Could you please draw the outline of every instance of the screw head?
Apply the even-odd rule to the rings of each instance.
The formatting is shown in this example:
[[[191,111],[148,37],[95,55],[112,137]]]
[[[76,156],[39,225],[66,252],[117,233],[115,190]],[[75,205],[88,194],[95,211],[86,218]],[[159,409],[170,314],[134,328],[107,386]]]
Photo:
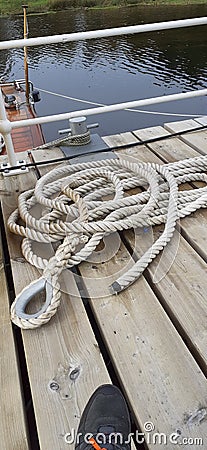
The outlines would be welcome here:
[[[75,381],[78,377],[80,373],[80,367],[75,367],[77,368],[73,369],[69,376],[71,380]]]
[[[49,386],[51,390],[57,391],[58,389],[59,391],[59,384],[57,383],[58,382],[52,381]]]

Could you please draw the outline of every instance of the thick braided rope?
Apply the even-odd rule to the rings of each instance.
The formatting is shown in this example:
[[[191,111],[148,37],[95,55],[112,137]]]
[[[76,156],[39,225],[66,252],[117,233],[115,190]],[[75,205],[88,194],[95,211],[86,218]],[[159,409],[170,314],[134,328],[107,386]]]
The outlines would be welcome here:
[[[21,293],[17,297],[11,308],[12,321],[22,328],[35,328],[49,321],[56,311],[59,305],[61,297],[59,278],[64,268],[70,268],[80,263],[88,258],[106,234],[138,227],[152,226],[164,223],[165,227],[163,232],[160,236],[131,269],[112,284],[109,291],[116,293],[126,288],[135,281],[170,240],[173,234],[177,219],[190,214],[200,208],[207,207],[207,187],[183,191],[178,191],[179,184],[192,181],[198,181],[207,182],[207,156],[202,156],[195,158],[189,159],[161,166],[156,164],[134,163],[124,159],[117,159],[98,161],[73,165],[61,166],[53,170],[38,180],[35,189],[25,192],[19,196],[18,207],[7,220],[10,231],[23,237],[22,250],[24,256],[28,262],[43,271],[42,276],[52,287],[52,299],[45,311],[35,317],[26,319],[17,315],[16,306]],[[35,254],[33,250],[33,242],[51,243],[57,247],[54,255],[48,260]],[[143,187],[144,191],[126,197],[123,192],[136,187]],[[38,206],[40,210],[39,217],[33,215],[32,209]],[[25,225],[18,225],[19,216]],[[108,194],[114,198],[103,200]]]

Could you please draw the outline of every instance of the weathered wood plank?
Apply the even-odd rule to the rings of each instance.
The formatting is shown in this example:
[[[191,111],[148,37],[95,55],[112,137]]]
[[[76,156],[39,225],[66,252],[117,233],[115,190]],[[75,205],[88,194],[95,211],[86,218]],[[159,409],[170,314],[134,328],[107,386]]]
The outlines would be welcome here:
[[[108,287],[120,272],[132,264],[131,257],[121,243],[116,255],[105,263],[87,262],[80,265],[80,270],[84,283],[91,298],[90,302],[119,378],[137,422],[143,432],[145,423],[150,420],[154,425],[155,431],[165,433],[168,437],[178,429],[182,436],[201,436],[205,441],[206,424],[201,422],[189,430],[189,425],[194,411],[196,418],[201,407],[206,411],[206,405],[204,399],[206,395],[206,379],[188,350],[145,279],[142,277],[126,291],[115,296],[110,295]],[[151,442],[147,445],[149,449],[160,448]],[[176,447],[168,441],[167,448],[170,450]]]
[[[115,153],[119,156],[124,155],[125,159],[127,156],[127,159],[132,158],[136,158],[137,161],[144,162],[149,162],[160,163],[160,159],[154,154],[145,146],[144,145],[140,145],[138,146],[134,146],[128,149],[124,149],[116,150]],[[121,134],[105,136],[104,135],[103,139],[108,145],[112,147],[115,146],[121,146],[126,143],[134,143],[138,141],[138,139],[131,133],[123,133]]]
[[[207,132],[204,130],[200,131],[198,131],[185,134],[180,136],[180,139],[191,147],[199,152],[199,153],[204,155],[207,154]],[[199,125],[196,121],[192,120],[188,120],[184,121],[166,123],[164,128],[170,132],[180,132],[186,130],[192,130],[193,128],[197,128]]]
[[[136,139],[131,132],[125,132],[127,133],[122,133],[114,135],[113,134],[114,139],[113,140],[113,146],[120,146],[124,144],[128,144],[135,143],[136,141]],[[110,141],[111,143],[111,137],[113,137],[108,135],[104,137],[103,136],[104,141],[110,146],[111,146]]]
[[[195,121],[202,125],[207,125],[207,116],[202,116],[204,117],[201,117],[194,119]]]
[[[207,210],[203,210],[201,209],[189,217],[182,219],[181,223],[182,229],[182,233],[185,238],[197,252],[207,263]]]
[[[207,362],[206,341],[206,319],[207,309],[205,303],[205,292],[207,288],[207,283],[205,286],[205,280],[202,281],[206,269],[206,265],[193,249],[188,245],[182,237],[177,234],[171,244],[166,247],[165,251],[160,263],[158,257],[149,267],[149,272],[155,283],[154,288],[157,293],[162,296],[166,308],[180,325],[186,338],[197,353],[200,360],[205,369]],[[207,210],[202,210],[190,217],[184,218],[184,230],[191,243],[196,233],[196,244],[207,260]],[[155,235],[159,236],[160,228],[157,226],[154,230],[148,229],[148,231],[139,229],[136,235],[136,244],[134,238],[134,234],[129,232],[125,233],[125,237],[138,257],[153,243]],[[143,131],[146,140],[153,134],[157,136],[164,134],[162,127],[153,127],[153,128],[142,130],[135,133],[141,136]],[[154,146],[158,154],[157,143],[152,143],[148,145],[154,150]],[[174,157],[174,148],[171,149],[170,155],[172,160]],[[109,145],[113,145],[113,137],[111,137]],[[138,160],[142,159],[142,154],[138,155]],[[168,271],[173,263],[174,260],[174,265],[168,273]],[[173,286],[176,290],[173,296]],[[191,236],[191,228],[193,221],[192,234]],[[181,220],[181,228],[183,225],[183,220]],[[160,155],[163,156],[163,148]],[[188,302],[185,297],[189,298]],[[138,250],[142,250],[140,254]],[[197,288],[197,285],[202,287]],[[158,284],[159,279],[161,280]]]
[[[37,179],[34,169],[30,167],[29,173],[24,173],[21,175],[19,175],[4,177],[1,173],[0,178],[0,196],[4,195],[3,196],[5,201],[9,202],[10,201],[16,203],[17,195],[27,189],[29,189],[33,186]],[[24,160],[28,163],[31,162],[26,151],[22,152],[19,152],[17,156],[17,160]],[[0,164],[8,161],[7,155],[0,155]]]
[[[19,374],[17,357],[15,349],[15,345],[9,311],[9,300],[7,290],[7,286],[2,257],[0,254],[0,355],[1,362],[0,379],[1,386],[0,405],[0,436],[1,448],[5,450],[24,450],[29,449],[29,444],[27,436],[27,432],[24,409],[24,404],[22,396],[20,378]],[[1,238],[0,240],[0,252],[1,254]]]
[[[206,231],[207,217],[207,210],[201,209],[190,216],[182,219],[181,224],[182,233],[200,255],[207,261],[207,235]],[[199,153],[181,141],[177,138],[172,138],[165,141],[155,142],[148,144],[148,148],[160,158],[155,162],[162,163],[163,160],[167,162],[172,162],[188,158],[199,156]],[[140,130],[138,130],[133,133],[140,139],[148,139],[151,137],[157,137],[170,134],[162,127],[153,127]],[[143,156],[138,153],[134,155],[134,158],[139,157],[139,161]],[[200,183],[194,183],[195,187],[200,187]],[[186,185],[186,189],[190,189],[191,185]],[[142,160],[146,162],[146,158]]]
[[[22,334],[29,377],[41,450],[74,448],[74,444],[69,445],[64,439],[65,435],[77,429],[81,412],[93,391],[99,384],[111,382],[101,356],[100,351],[92,330],[84,307],[72,275],[67,274],[63,287],[62,302],[58,312],[51,322],[39,329],[22,331]],[[40,272],[25,262],[21,255],[19,238],[8,233],[8,242],[11,259],[11,264],[16,294],[30,282],[40,276]],[[57,391],[50,388],[51,382],[55,382],[60,387]],[[4,211],[5,220],[9,212],[9,206],[5,204]],[[52,248],[45,246],[43,251],[45,256]],[[77,379],[73,379],[73,370],[77,370]],[[28,188],[28,179],[26,183]]]
[[[182,231],[187,239],[205,260],[207,260],[207,210],[200,210],[190,217],[187,217],[180,222]],[[195,306],[192,305],[191,314],[195,321],[193,328],[191,321],[187,322],[188,326],[187,336],[190,336],[191,345],[195,345],[196,350],[205,367],[206,361],[206,344],[205,339],[206,335],[205,330],[205,322],[206,313],[204,300],[205,296],[205,288],[200,297],[201,302],[199,305],[199,300],[196,296],[195,304],[198,308],[198,314],[196,315],[194,310]],[[191,283],[193,278],[192,268],[194,268],[194,259],[197,260],[198,270],[196,274],[201,283],[201,281],[206,269],[205,263],[203,263],[195,252],[191,256],[193,262],[189,261],[188,266],[189,270],[187,270],[186,281],[192,289]],[[154,128],[136,131],[139,137],[144,136],[144,139],[148,139],[153,136],[159,136],[164,134],[165,130],[161,127],[152,127]],[[143,242],[146,242],[145,247],[145,251],[153,242],[152,236],[140,230],[139,236],[136,236],[137,250],[143,246]],[[189,251],[188,246],[181,236],[178,242],[174,238],[174,245],[182,245],[182,250],[179,249],[180,263],[181,266],[182,254],[184,261],[188,261],[188,257]],[[175,308],[178,311],[183,301],[176,297],[176,301],[171,305],[170,310],[173,311],[173,316],[176,317],[176,313]],[[194,156],[195,151],[186,145],[182,150],[182,157]],[[157,154],[163,158],[163,147],[159,153],[156,142],[147,145],[153,150],[156,150]],[[175,151],[174,146],[168,148],[169,160],[175,161]],[[155,288],[159,290],[159,294],[165,297],[166,286],[162,288],[162,284],[156,284]],[[179,277],[175,277],[175,285],[180,293],[184,287],[176,284]],[[151,277],[157,265],[155,261],[150,267]],[[187,317],[181,310],[178,314],[179,318]],[[163,267],[168,267],[169,263],[163,258]],[[169,246],[169,254],[173,260],[174,256],[171,251]],[[182,329],[186,330],[186,324],[181,324]],[[189,289],[186,289],[186,294],[190,295]],[[142,159],[142,156],[138,154],[138,160]],[[165,249],[166,258],[168,259],[168,253]],[[111,145],[113,145],[113,136],[111,139]],[[196,289],[192,296],[196,295]],[[168,295],[169,299],[173,297]],[[132,245],[132,239],[130,239]]]
[[[67,279],[68,287],[63,288],[67,293],[62,292],[62,302],[57,314],[49,323],[42,328],[36,330],[23,332],[23,339],[34,408],[41,450],[75,448],[73,443],[70,447],[63,437],[74,430],[76,432],[81,412],[93,391],[99,385],[110,381],[102,359],[98,345],[93,334],[84,308],[72,276],[68,272]],[[38,277],[37,271],[31,271],[27,264],[12,261],[12,267],[15,274],[15,288],[17,292],[31,280]],[[24,281],[20,281],[20,270],[24,277]],[[50,387],[51,383],[56,383],[54,391]],[[76,370],[77,379],[72,376]]]
[[[31,152],[35,162],[43,162],[48,161],[48,164],[38,166],[39,173],[43,176],[45,174],[50,170],[54,169],[55,167],[60,166],[61,163],[52,163],[52,165],[49,161],[57,158],[61,158],[64,156],[61,150],[56,147],[52,147],[52,148],[40,150],[34,150]],[[63,165],[68,163],[67,161],[61,164],[63,164]]]
[[[196,417],[203,400],[203,396],[206,392],[206,383],[203,375],[160,304],[143,277],[125,292],[115,297],[110,295],[108,287],[120,273],[133,263],[126,249],[121,245],[115,256],[108,260],[106,252],[97,252],[92,256],[91,261],[80,265],[80,271],[91,300],[93,311],[98,322],[118,375],[138,422],[143,428],[146,421],[150,418],[154,423],[156,432],[158,430],[168,435],[177,429],[181,430],[182,436],[189,436],[189,422],[192,418],[192,410]],[[114,143],[112,137],[106,138],[109,145],[117,145],[117,138]],[[205,436],[204,423],[199,431],[199,436]],[[190,432],[193,437],[199,430],[195,428]],[[156,446],[149,444],[149,448],[159,448]],[[173,449],[174,445],[168,444],[168,448]],[[103,264],[103,256],[108,262]],[[112,247],[109,241],[107,249]],[[158,159],[154,154],[150,157]],[[188,417],[187,422],[182,419]],[[114,235],[111,240],[114,242]]]
[[[150,149],[166,162],[172,162],[178,160],[184,159],[190,157],[198,156],[198,152],[194,150],[187,145],[178,138],[174,137],[176,138],[172,138],[155,142],[147,145]],[[152,127],[144,129],[137,130],[133,132],[136,137],[141,140],[145,140],[162,136],[168,137],[171,134],[161,126],[155,126],[157,127]]]
[[[206,300],[207,280],[205,276],[206,270],[206,264],[185,240],[176,231],[173,240],[165,249],[164,253],[151,263],[147,271],[152,281],[152,287],[159,297],[163,305],[177,327],[181,335],[186,341],[193,354],[195,354],[204,372],[207,374],[207,348],[206,344],[207,340],[206,320],[207,310]],[[147,239],[147,233],[140,229],[140,234],[136,236],[136,249],[134,242],[134,237],[131,232],[125,233],[125,237],[128,243],[132,246],[134,253],[137,257],[141,256],[143,247],[148,248],[151,242],[151,236]],[[156,228],[153,233],[155,241],[160,233],[160,229]]]

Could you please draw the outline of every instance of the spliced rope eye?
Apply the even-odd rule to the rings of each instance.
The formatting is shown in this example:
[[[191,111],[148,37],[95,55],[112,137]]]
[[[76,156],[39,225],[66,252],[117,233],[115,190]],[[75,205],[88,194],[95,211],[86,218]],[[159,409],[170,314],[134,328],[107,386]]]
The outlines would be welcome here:
[[[23,237],[22,252],[27,261],[39,269],[43,270],[41,282],[32,283],[19,294],[11,308],[11,316],[14,323],[23,328],[36,328],[49,321],[56,311],[60,303],[61,297],[59,278],[64,268],[70,268],[87,259],[96,248],[105,235],[119,231],[140,227],[147,227],[164,223],[165,227],[163,232],[159,237],[137,262],[123,275],[116,280],[109,289],[109,293],[117,294],[138,279],[145,269],[171,239],[174,232],[177,219],[188,215],[200,208],[207,207],[207,186],[197,189],[177,192],[179,184],[191,181],[200,181],[207,182],[207,155],[164,165],[139,163],[133,163],[121,158],[84,163],[56,168],[38,180],[35,189],[25,192],[18,197],[18,209],[12,213],[8,221],[10,231]],[[27,315],[24,309],[32,297],[32,289],[38,289],[47,287],[46,304],[34,315]],[[42,258],[34,253],[32,249],[32,241],[47,243],[54,243],[58,246],[55,254],[49,260]],[[135,187],[143,187],[143,192],[129,196],[124,196],[124,192]],[[38,219],[32,215],[32,207],[40,205],[42,216]],[[18,216],[24,221],[25,226],[17,224]],[[112,200],[101,200],[107,195],[114,195]]]

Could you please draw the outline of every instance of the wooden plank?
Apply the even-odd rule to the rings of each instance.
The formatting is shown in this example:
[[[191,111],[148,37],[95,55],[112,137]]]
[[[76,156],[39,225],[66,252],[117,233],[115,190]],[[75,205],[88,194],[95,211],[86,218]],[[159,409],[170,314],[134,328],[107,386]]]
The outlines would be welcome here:
[[[104,264],[101,260],[102,255],[96,252],[95,259],[80,266],[80,271],[89,295],[92,308],[117,372],[134,414],[139,424],[144,430],[144,423],[150,419],[155,424],[155,430],[168,434],[180,429],[182,436],[189,436],[189,423],[191,422],[193,412],[197,418],[206,392],[206,382],[205,378],[151,289],[143,277],[125,292],[115,297],[110,295],[108,287],[118,274],[134,263],[125,248],[122,244],[116,255]],[[204,423],[200,423],[199,428],[195,428],[190,431],[191,436],[199,435],[205,439],[205,428]],[[159,448],[151,443],[148,448]],[[168,449],[174,449],[174,445],[168,444]],[[112,248],[109,242],[108,248]]]
[[[80,415],[94,389],[101,384],[110,382],[99,348],[92,331],[84,308],[72,276],[67,274],[68,289],[67,294],[62,293],[62,302],[57,314],[49,323],[42,328],[35,330],[22,332],[30,383],[39,438],[40,446],[42,450],[74,448],[74,444],[70,446],[64,439],[65,435],[73,430],[77,431]],[[12,267],[15,278],[15,287],[17,294],[24,285],[39,275],[36,271],[31,271],[31,267],[25,267],[26,264],[20,264],[13,260]],[[56,383],[58,391],[50,389],[51,383]],[[25,280],[20,282],[20,270]],[[77,371],[77,379],[73,379],[73,372]]]
[[[194,119],[195,121],[202,125],[207,125],[207,116],[202,116],[204,117],[201,117]]]
[[[14,129],[13,128],[12,132],[14,136],[18,135],[22,135],[21,130],[18,128]],[[24,131],[26,135],[29,135],[31,131],[31,127],[27,126],[28,127],[24,127]]]
[[[190,216],[182,219],[181,224],[182,233],[195,250],[207,261],[207,237],[206,233],[207,215],[207,209],[201,209]],[[155,142],[148,144],[148,148],[160,158],[157,162],[161,164],[163,160],[166,162],[172,162],[188,158],[199,156],[199,153],[181,141],[177,138],[172,138],[165,141]],[[140,130],[138,130],[133,133],[141,140],[153,137],[157,137],[170,134],[162,127],[153,127]],[[195,187],[200,187],[200,183],[194,183]],[[186,184],[186,190],[192,187]],[[140,155],[138,160],[142,159],[142,155]],[[147,159],[143,159],[144,162]]]
[[[140,145],[138,146],[134,146],[128,149],[124,149],[116,150],[115,153],[119,156],[124,155],[124,157],[128,159],[132,158],[136,158],[136,161],[145,162],[149,162],[160,163],[160,159],[154,154],[145,146],[144,145]],[[123,133],[121,134],[105,136],[104,135],[103,139],[107,144],[108,145],[112,147],[115,146],[121,146],[126,143],[135,143],[137,142],[137,138],[131,133]]]
[[[178,138],[168,138],[168,139],[155,142],[147,145],[151,150],[160,157],[164,162],[172,162],[178,160],[184,159],[190,157],[198,156],[198,152],[194,150],[187,145]],[[133,134],[140,140],[145,140],[153,138],[164,136],[168,137],[171,134],[161,126],[155,126],[157,127],[152,127],[144,129],[133,131]]]
[[[180,136],[180,139],[191,147],[196,150],[201,154],[206,155],[207,153],[207,132],[204,130],[200,131],[197,131],[185,134]],[[187,130],[191,130],[198,127],[198,123],[196,121],[192,120],[188,120],[184,121],[166,123],[164,128],[170,132],[179,132]]]
[[[7,290],[7,286],[2,257],[0,254],[0,349],[1,360],[0,381],[1,385],[0,406],[0,434],[1,448],[5,450],[24,450],[29,449],[29,444],[27,436],[27,431],[24,410],[24,404],[22,396],[20,379],[16,352],[9,310],[9,300]],[[1,239],[0,241],[0,252],[1,254]]]
[[[207,280],[205,276],[206,270],[206,264],[185,240],[176,231],[173,240],[168,245],[163,253],[152,262],[147,270],[152,282],[153,289],[161,299],[162,304],[172,319],[179,331],[181,335],[186,341],[189,347],[198,360],[204,372],[207,374],[207,349],[206,342],[207,338],[206,327],[206,319],[207,309],[206,300]],[[136,256],[141,256],[143,247],[147,249],[150,245],[151,238],[147,238],[147,233],[140,229],[140,234],[136,236],[136,248],[134,248],[134,235],[130,232],[124,234],[127,241],[132,247]],[[155,240],[160,236],[160,228],[156,227],[153,231],[153,236]]]
[[[180,324],[180,328],[191,346],[197,354],[201,362],[202,366],[206,369],[207,356],[206,345],[206,316],[207,310],[205,302],[205,293],[207,285],[203,279],[206,268],[205,263],[181,236],[177,235],[168,245],[160,262],[158,257],[149,267],[149,272],[155,283],[154,288],[158,294],[162,297],[166,308],[178,324]],[[207,259],[207,211],[200,210],[198,217],[195,213],[189,224],[189,217],[186,218],[184,224],[184,230],[190,241],[192,241],[197,230],[197,238],[196,243]],[[156,227],[147,231],[139,228],[136,237],[136,249],[135,247],[134,234],[129,232],[125,233],[125,237],[138,257],[147,250],[160,233],[160,227]],[[149,139],[150,135],[154,134],[159,135],[163,133],[162,127],[150,128],[149,133],[147,129],[135,133],[139,135],[144,134],[144,139]],[[157,151],[157,143],[153,143],[148,145],[154,150],[154,145]],[[113,145],[113,137],[111,137],[109,145]],[[174,148],[172,148],[171,160],[174,156]],[[195,225],[192,228],[192,237],[191,234],[191,227],[194,220]],[[142,159],[142,155],[138,155],[138,160]],[[186,303],[186,297],[190,299]],[[181,220],[181,227],[184,221]],[[159,277],[162,280],[158,283]],[[163,150],[160,155],[163,156]],[[202,287],[197,288],[197,285]]]
[[[136,139],[131,132],[125,132],[127,133],[122,133],[114,135],[113,135],[113,145],[116,146],[120,146],[124,144],[128,144],[135,143],[136,141]],[[111,146],[110,144],[111,138],[112,136],[106,135],[108,136],[103,137],[104,141],[110,146]]]
[[[48,161],[48,164],[38,166],[38,169],[42,176],[50,170],[56,169],[54,168],[56,167],[60,167],[61,163],[63,165],[70,163],[69,162],[55,163],[50,163],[49,161],[57,158],[61,158],[64,156],[61,150],[57,147],[52,147],[48,149],[46,149],[32,150],[32,155],[34,159],[34,161],[39,162],[43,162]]]
[[[137,422],[144,432],[144,424],[150,420],[154,424],[155,432],[161,432],[169,436],[177,430],[184,436],[200,436],[206,443],[206,424],[195,419],[197,425],[189,429],[189,425],[193,415],[197,418],[201,408],[206,414],[206,407],[204,399],[206,395],[206,380],[204,376],[151,289],[143,277],[124,292],[114,296],[110,295],[109,288],[111,281],[132,263],[131,258],[125,247],[121,244],[115,256],[105,263],[86,262],[81,264],[79,268],[89,295],[92,308],[106,344],[118,376]],[[159,446],[151,442],[146,446],[150,449],[159,449]],[[167,448],[174,450],[175,446],[168,439]]]
[[[120,154],[129,154],[134,156],[138,161],[162,163],[163,162],[171,162],[185,158],[198,156],[198,152],[194,150],[179,139],[177,138],[168,139],[148,144],[148,146],[153,152],[153,153],[145,146],[141,146],[126,150],[120,150]],[[202,257],[206,258],[207,252],[207,240],[204,231],[204,223],[206,223],[207,215],[206,211],[202,210],[192,216],[187,218],[182,221],[182,230],[188,240],[199,253]],[[171,134],[161,126],[159,127],[152,127],[134,131],[133,133],[138,139],[143,140],[163,136]],[[107,138],[107,143],[110,145],[116,145],[116,138],[111,137]],[[122,141],[120,140],[120,146]]]
[[[2,173],[0,176],[0,183],[2,189],[4,188],[9,192],[7,193],[12,192],[12,197],[14,192],[19,193],[17,192],[22,192],[27,189],[30,189],[35,183],[37,179],[35,172],[33,168],[29,168],[29,173],[24,173],[19,175],[4,177]],[[17,159],[20,160],[25,160],[27,164],[28,163],[32,163],[28,155],[28,151],[18,152]],[[0,164],[3,164],[4,162],[8,162],[8,158],[7,155],[0,155]]]
[[[207,232],[206,234],[207,226],[207,210],[201,209],[189,217],[184,218],[181,222],[182,228],[182,233],[185,238],[197,252],[207,263]]]
[[[183,120],[172,122],[165,123],[166,129],[171,128],[172,128],[176,131],[174,132],[181,132],[189,129],[190,130],[198,127],[198,125],[194,119],[186,119],[188,120]]]
[[[67,274],[63,287],[62,302],[57,314],[49,323],[40,329],[28,330],[22,332],[28,371],[40,444],[42,450],[74,448],[74,444],[69,445],[63,437],[68,433],[77,429],[81,412],[95,388],[104,383],[111,382],[101,356],[100,351],[92,330],[84,307],[72,275]],[[22,257],[20,249],[20,239],[8,232],[8,241],[15,288],[16,294],[27,284],[40,276],[40,272],[26,263]],[[45,256],[52,248],[46,246],[41,246]],[[57,391],[50,388],[51,382],[57,383],[59,387]],[[4,218],[8,215],[8,208],[4,207]],[[77,370],[77,379],[73,379],[73,370]]]

